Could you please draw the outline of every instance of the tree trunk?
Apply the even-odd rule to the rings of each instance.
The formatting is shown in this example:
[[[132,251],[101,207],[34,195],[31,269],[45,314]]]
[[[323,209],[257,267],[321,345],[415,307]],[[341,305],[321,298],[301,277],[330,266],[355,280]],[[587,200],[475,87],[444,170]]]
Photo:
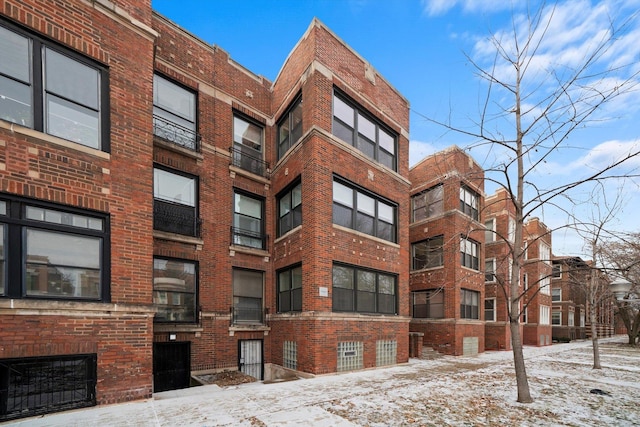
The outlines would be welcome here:
[[[517,402],[524,403],[529,403],[533,402],[530,392],[524,359],[522,342],[520,333],[520,329],[518,320],[510,319],[510,324],[511,340],[514,360],[514,364],[517,384]]]
[[[594,305],[590,304],[589,314],[590,314],[592,346],[593,350],[593,369],[601,369],[600,357],[598,336],[597,332],[596,319],[596,311]]]
[[[589,311],[593,356],[593,369],[601,369],[600,356],[597,326],[597,305],[600,298],[598,282],[598,270],[594,268],[591,272],[590,280],[588,286],[588,297]],[[591,243],[593,266],[594,267],[596,266],[597,244],[597,240],[593,239]]]

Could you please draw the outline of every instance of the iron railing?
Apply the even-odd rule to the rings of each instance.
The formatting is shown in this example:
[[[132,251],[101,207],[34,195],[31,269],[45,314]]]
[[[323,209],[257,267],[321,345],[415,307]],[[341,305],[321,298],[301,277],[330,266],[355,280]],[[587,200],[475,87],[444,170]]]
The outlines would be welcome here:
[[[192,150],[196,152],[201,152],[201,135],[194,131],[172,122],[158,115],[153,114],[153,131],[156,136],[164,140],[186,149]]]
[[[201,219],[196,216],[195,208],[190,206],[167,202],[155,199],[154,202],[154,229],[156,230],[196,237],[201,237]]]
[[[240,147],[230,147],[231,157],[231,163],[232,165],[248,171],[257,175],[267,178],[269,178],[270,169],[269,162],[265,161],[261,158],[244,151]]]
[[[231,325],[236,325],[240,324],[249,325],[266,325],[266,319],[268,312],[268,308],[237,307],[231,306],[230,311]]]
[[[243,246],[248,247],[259,249],[266,249],[268,240],[268,235],[262,233],[244,229],[239,228],[231,226],[230,228],[231,234],[231,241],[233,245]]]

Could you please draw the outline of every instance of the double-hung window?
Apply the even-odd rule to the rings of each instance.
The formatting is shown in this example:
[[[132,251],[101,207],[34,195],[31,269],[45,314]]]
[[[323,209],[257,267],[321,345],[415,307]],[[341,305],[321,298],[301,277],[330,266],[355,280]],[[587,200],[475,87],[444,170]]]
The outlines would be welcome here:
[[[258,324],[263,323],[263,280],[264,272],[233,268],[233,305],[232,309],[233,317],[232,319],[233,323],[243,323]]]
[[[443,258],[444,250],[443,252],[444,236],[438,236],[423,241],[412,244],[412,270],[420,270],[422,269],[438,267],[443,265]]]
[[[196,94],[189,90],[156,74],[153,83],[153,125],[154,135],[179,146],[195,151],[199,150],[196,120]]]
[[[302,117],[302,99],[299,95],[293,102],[278,122],[278,159],[281,159],[289,149],[299,140],[302,135],[303,126]]]
[[[485,259],[485,282],[496,282],[496,260],[495,258],[491,258],[489,259]]]
[[[487,298],[484,302],[484,320],[486,321],[495,322],[496,320],[496,298]]]
[[[297,265],[297,266],[278,271],[278,312],[302,311],[302,265]]]
[[[12,298],[43,298],[110,301],[109,283],[109,228],[108,217],[102,214],[19,198],[0,196],[0,295]]]
[[[0,105],[0,119],[5,120],[74,142],[89,147],[109,152],[109,112],[108,73],[106,68],[76,53],[31,34],[23,32],[0,21]]]
[[[353,312],[370,313],[397,314],[397,301],[396,276],[390,274],[343,265],[333,264],[333,312]]]
[[[461,289],[460,317],[467,319],[479,319],[479,298],[480,294],[479,292],[466,289]]]
[[[162,231],[197,237],[199,236],[198,199],[198,179],[193,176],[154,166],[154,229]]]
[[[552,278],[556,279],[557,278],[562,278],[562,266],[563,265],[555,263],[557,264],[553,264],[552,269]]]
[[[413,196],[412,197],[412,221],[414,222],[442,214],[443,212],[443,196],[444,192],[442,183]]]
[[[300,181],[298,181],[291,187],[290,187],[280,194],[277,199],[278,213],[278,228],[277,232],[278,237],[283,235],[302,224],[302,186]]]
[[[158,322],[196,322],[197,284],[198,271],[196,262],[183,260],[154,257],[153,294],[153,303],[159,309],[154,320]]]
[[[441,289],[430,289],[428,290],[412,292],[412,314],[414,318],[444,318],[444,291]]]
[[[266,172],[266,164],[263,159],[262,146],[263,148],[263,126],[242,116],[234,115],[233,122],[233,165],[258,175],[264,176]]]
[[[346,182],[334,178],[333,185],[333,223],[342,226],[389,241],[395,242],[397,234],[396,217],[397,206],[372,193],[366,192],[351,185]]]
[[[388,130],[378,121],[372,118],[367,112],[345,97],[334,93],[333,102],[333,134],[361,151],[370,158],[396,171],[396,136]]]
[[[485,224],[485,243],[488,243],[496,241],[496,220],[497,219],[493,218],[492,219],[486,220],[484,224]]]
[[[478,211],[479,199],[479,195],[468,187],[463,184],[460,188],[460,211],[461,211],[473,219],[478,220],[479,216]]]
[[[560,288],[552,288],[551,290],[552,302],[558,302],[562,301],[562,289]]]
[[[561,326],[562,324],[562,312],[559,310],[552,310],[551,317],[551,324],[555,326]]]
[[[462,266],[476,270],[479,270],[479,260],[478,256],[479,250],[479,244],[472,240],[463,237],[460,241],[461,267]]]
[[[234,213],[233,234],[233,244],[243,246],[259,249],[266,249],[266,236],[264,232],[264,224],[263,220],[264,214],[264,199],[251,195],[236,190],[234,193]]]

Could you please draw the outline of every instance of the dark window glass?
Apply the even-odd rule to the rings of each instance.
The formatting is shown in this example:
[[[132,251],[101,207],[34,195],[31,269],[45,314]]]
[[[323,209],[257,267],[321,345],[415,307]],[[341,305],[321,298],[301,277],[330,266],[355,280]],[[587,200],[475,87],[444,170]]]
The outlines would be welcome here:
[[[479,270],[479,260],[478,255],[479,247],[478,243],[471,240],[465,238],[461,238],[460,243],[461,265],[475,270]]]
[[[302,311],[302,266],[297,266],[278,272],[278,312]]]
[[[374,119],[369,117],[368,114],[343,96],[334,94],[333,101],[333,134],[344,141],[360,150],[368,157],[396,171],[396,137],[382,127],[381,123]]]
[[[422,192],[412,197],[412,219],[414,222],[442,214],[443,212],[443,185],[440,184]]]
[[[349,312],[397,314],[396,288],[396,276],[370,270],[340,265],[333,265],[333,312]]]
[[[413,292],[412,296],[413,318],[444,318],[444,291],[441,289],[431,289],[429,290]]]
[[[300,181],[289,190],[282,194],[278,198],[278,236],[282,236],[291,230],[302,224],[302,195],[301,191],[302,187]]]
[[[49,42],[36,36],[0,26],[0,55],[3,59],[0,65],[0,118],[23,126],[28,127],[90,147],[108,151],[108,96],[107,73],[105,69],[66,49],[56,46]]]
[[[263,272],[239,269],[233,269],[233,323],[246,323],[259,324],[263,323]]]
[[[302,135],[303,126],[302,119],[302,100],[299,96],[291,105],[278,123],[278,159],[282,158],[287,151],[299,140]]]
[[[495,321],[496,319],[496,310],[495,303],[496,305],[496,300],[495,298],[491,298],[489,299],[485,299],[485,318],[484,316],[485,321]]]
[[[412,247],[412,269],[415,270],[438,267],[443,265],[443,247],[444,239],[442,235],[413,244]]]
[[[493,259],[485,259],[485,282],[495,282],[496,280],[496,262],[495,258],[491,258]]]
[[[469,216],[474,220],[478,220],[478,211],[479,197],[477,193],[466,186],[462,185],[460,188],[460,210],[464,213]]]
[[[461,318],[472,319],[479,319],[479,292],[465,289],[461,289],[461,302],[460,306]]]
[[[198,202],[197,197],[197,177],[176,173],[156,167],[154,171],[154,229],[162,231],[198,237],[199,233],[199,221],[197,211]]]
[[[258,175],[264,176],[266,163],[264,162],[262,153],[263,137],[263,126],[236,115],[233,124],[234,139],[233,156],[233,164],[243,169]]]
[[[197,266],[195,262],[174,259],[154,258],[153,297],[154,305],[159,309],[154,320],[160,322],[196,322],[197,278]]]

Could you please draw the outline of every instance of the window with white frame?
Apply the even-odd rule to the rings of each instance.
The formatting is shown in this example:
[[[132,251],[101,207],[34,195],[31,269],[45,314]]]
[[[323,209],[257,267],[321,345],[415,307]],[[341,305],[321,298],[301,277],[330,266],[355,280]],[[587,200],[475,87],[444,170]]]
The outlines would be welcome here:
[[[484,224],[485,226],[485,243],[489,243],[493,242],[497,240],[496,229],[496,220],[497,219],[493,218],[492,219],[486,220]]]
[[[562,265],[558,263],[554,263],[552,269],[552,278],[562,278]]]
[[[562,289],[560,288],[552,288],[551,291],[552,301],[554,302],[558,302],[562,301]]]
[[[573,327],[575,326],[575,313],[574,311],[570,311],[568,314],[568,326]]]
[[[485,282],[495,282],[496,280],[496,260],[495,258],[491,258],[489,259],[485,259]]]
[[[539,284],[540,289],[540,293],[546,295],[551,295],[551,291],[550,278],[549,276],[543,273],[540,277]]]
[[[412,270],[417,270],[438,267],[443,265],[443,248],[444,240],[443,236],[437,236],[432,238],[412,244]]]
[[[495,322],[496,320],[496,298],[487,298],[484,302],[484,316],[485,321],[490,321]]]
[[[555,326],[559,326],[562,325],[562,312],[559,310],[552,310],[551,324]]]
[[[507,239],[511,242],[513,242],[515,238],[515,231],[516,225],[515,220],[513,217],[509,217],[508,220],[508,232]]]
[[[443,185],[440,184],[412,196],[412,221],[415,222],[442,214],[444,209],[443,207],[444,189]]]
[[[0,110],[0,119],[43,132],[89,147],[109,152],[109,103],[108,70],[103,66],[75,52],[57,45],[46,39],[25,31],[4,21],[0,21]]]
[[[474,191],[465,185],[461,185],[460,190],[460,211],[461,211],[475,220],[478,220],[479,199],[479,195]]]
[[[479,270],[479,260],[478,256],[479,248],[479,244],[476,242],[466,238],[462,237],[460,241],[460,245],[461,263],[462,266],[476,270]]]
[[[585,314],[584,312],[580,312],[580,327],[585,327]]]
[[[540,318],[539,323],[542,325],[549,325],[550,323],[550,307],[548,306],[541,305],[540,308]]]
[[[551,251],[549,246],[544,242],[540,241],[539,246],[539,257],[541,261],[551,265],[552,262],[551,257]]]
[[[528,319],[528,309],[526,306],[522,312],[521,317],[521,323],[526,324]]]
[[[344,95],[334,92],[333,103],[333,134],[361,151],[368,157],[396,171],[396,136],[379,121]]]

